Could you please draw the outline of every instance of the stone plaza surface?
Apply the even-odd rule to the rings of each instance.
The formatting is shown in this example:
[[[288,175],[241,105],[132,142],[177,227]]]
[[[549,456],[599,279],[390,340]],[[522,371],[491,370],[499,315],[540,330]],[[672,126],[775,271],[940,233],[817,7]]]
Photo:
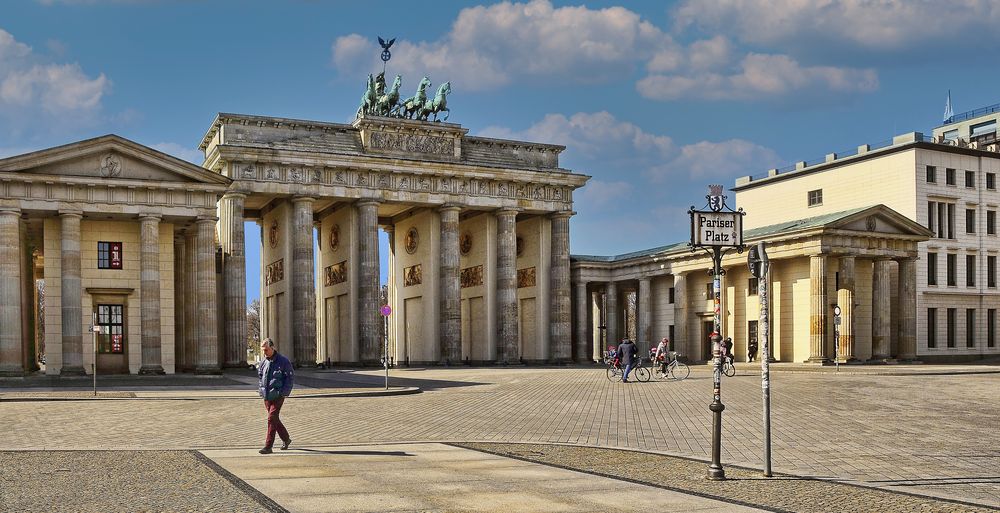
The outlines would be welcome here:
[[[430,454],[452,451],[432,442],[515,442],[619,448],[704,460],[709,457],[711,378],[707,367],[696,367],[687,381],[625,384],[609,382],[600,367],[528,368],[440,368],[391,371],[393,387],[419,386],[423,393],[380,397],[296,397],[319,389],[376,388],[383,378],[380,371],[302,371],[302,386],[286,404],[282,416],[299,451],[270,459],[253,455],[263,436],[263,406],[239,384],[248,380],[245,375],[225,375],[232,392],[222,398],[191,387],[178,389],[120,386],[106,392],[133,392],[142,398],[95,401],[2,401],[6,435],[0,445],[6,462],[14,455],[43,458],[62,453],[21,451],[97,450],[146,450],[153,461],[167,450],[198,450],[290,511],[306,511],[299,497],[266,492],[258,473],[289,458],[319,457],[334,466],[366,472],[365,483],[385,483],[385,494],[406,499],[413,475],[400,482],[379,475],[377,454],[369,461],[358,445],[369,445],[371,452],[398,450]],[[839,482],[952,500],[950,509],[932,505],[912,511],[967,511],[1000,508],[1000,452],[990,441],[1000,429],[1000,368],[993,366],[887,366],[843,369],[777,365],[772,377],[773,468],[777,474],[821,479],[815,483]],[[723,381],[724,420],[723,461],[732,476],[761,465],[761,402],[759,370],[742,365],[738,375]],[[587,472],[589,467],[571,462],[572,452],[539,450],[514,456]],[[19,393],[79,394],[79,388],[20,388],[18,379],[0,382],[0,399]],[[831,507],[850,505],[853,495],[863,496],[866,488],[847,487],[845,496],[819,498]],[[543,491],[545,481],[527,481],[510,499]],[[638,487],[670,475],[665,462],[662,475],[632,480]],[[583,503],[566,511],[601,511],[597,503]],[[708,511],[739,511],[731,501]],[[825,510],[771,506],[762,508],[774,511]],[[625,485],[600,474],[606,488]],[[412,511],[458,510],[441,505]],[[288,484],[306,487],[308,479],[302,476]],[[44,488],[45,475],[27,479]],[[704,462],[694,466],[697,479],[705,470]],[[749,491],[733,489],[735,501]],[[865,511],[864,505],[840,509]],[[482,511],[503,510],[484,505]],[[338,456],[337,451],[361,451]]]

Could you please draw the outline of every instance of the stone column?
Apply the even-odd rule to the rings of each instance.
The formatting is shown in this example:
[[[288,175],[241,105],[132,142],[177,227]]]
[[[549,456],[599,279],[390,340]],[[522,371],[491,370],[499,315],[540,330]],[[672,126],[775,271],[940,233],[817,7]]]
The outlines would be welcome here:
[[[294,364],[301,366],[312,367],[316,365],[316,307],[314,261],[313,218],[313,197],[294,197],[292,201],[292,261],[291,265],[292,329]]]
[[[222,226],[223,234],[222,238],[224,263],[223,270],[224,274],[225,334],[225,342],[224,367],[245,367],[247,355],[246,274],[245,263],[244,206],[246,195],[239,193],[227,193],[222,198],[221,205],[225,210],[226,223]]]
[[[497,306],[499,310],[499,324],[500,344],[503,348],[503,355],[498,355],[498,360],[508,364],[519,363],[518,308],[516,293],[516,220],[517,210],[504,208],[496,212],[498,240],[497,249]]]
[[[446,204],[438,209],[440,216],[440,258],[439,262],[440,288],[439,320],[440,326],[440,347],[442,363],[457,363],[462,361],[461,330],[461,297],[459,259],[460,252],[459,243],[459,215],[461,208],[456,205]]]
[[[891,331],[890,316],[891,312],[890,303],[890,268],[891,260],[880,258],[874,261],[872,292],[872,361],[882,361],[890,358],[890,338]]]
[[[621,340],[619,332],[619,321],[618,294],[617,283],[613,281],[609,281],[606,285],[605,300],[605,322],[607,338],[607,344],[617,346]]]
[[[378,226],[377,213],[379,202],[372,200],[362,200],[357,203],[358,223],[359,264],[358,269],[359,283],[358,287],[359,295],[358,313],[359,321],[359,331],[362,362],[377,363],[381,353],[380,342],[379,285]]]
[[[184,367],[187,358],[186,351],[186,332],[185,317],[186,277],[187,271],[185,265],[186,248],[185,237],[181,235],[175,235],[174,246],[174,289],[175,343],[175,373],[180,372]]]
[[[397,290],[395,267],[396,263],[395,258],[395,225],[382,226],[382,230],[387,234],[389,254],[387,256],[387,294],[386,303],[391,307],[392,312],[388,318],[380,318],[383,328],[387,332],[383,335],[388,339],[389,353],[389,357],[394,361],[398,363],[402,360],[397,352],[398,342],[396,320],[400,314],[399,305],[396,300]]]
[[[161,349],[160,266],[159,227],[160,215],[141,215],[140,220],[140,265],[141,363],[139,374],[163,374]]]
[[[61,212],[61,311],[63,364],[60,375],[77,376],[85,374],[82,357],[82,321],[82,290],[80,244],[80,227],[82,214],[78,212]]]
[[[898,260],[898,290],[900,314],[900,330],[898,359],[911,361],[916,359],[916,268],[915,257],[906,257]]]
[[[214,374],[219,372],[217,321],[216,314],[217,302],[215,242],[216,217],[199,217],[196,223],[196,237],[197,241],[196,254],[197,258],[196,305],[196,318],[198,337],[198,355],[195,365],[195,374]]]
[[[604,315],[603,293],[599,291],[592,291],[590,298],[590,307],[593,317],[592,322],[588,324],[589,331],[593,340],[593,352],[592,357],[594,361],[598,362],[602,360],[603,354],[606,348],[604,337],[605,336],[604,329],[599,329],[605,325],[603,323]]]
[[[22,294],[20,262],[21,241],[20,236],[20,210],[16,208],[5,208],[0,208],[0,327],[0,376],[18,376],[23,375],[21,343],[21,308]],[[77,286],[79,289],[79,276],[77,276]],[[79,216],[76,216],[77,226],[79,222]],[[77,264],[79,260],[77,250]]]
[[[826,282],[826,255],[810,255],[810,354],[807,363],[828,363],[828,358],[825,347],[828,304]]]
[[[589,322],[588,309],[591,299],[591,297],[587,290],[587,282],[578,282],[576,285],[576,313],[574,321],[576,339],[574,355],[576,362],[581,363],[592,362],[592,354],[588,354],[588,349],[591,343],[589,338],[592,331],[591,326]]]
[[[697,340],[690,340],[688,334],[689,318],[688,320],[687,280],[687,273],[675,273],[674,278],[674,324],[675,328],[674,333],[675,340],[670,341],[670,348],[690,358],[694,358],[698,351],[698,347]]]
[[[551,215],[550,299],[551,303],[550,324],[550,354],[553,361],[560,362],[568,362],[572,359],[571,332],[571,305],[569,221],[574,212],[562,211]]]
[[[198,287],[199,279],[198,256],[198,242],[196,230],[196,226],[190,226],[185,233],[185,293],[185,355],[184,370],[193,371],[197,365],[201,343],[198,316]]]
[[[644,347],[649,347],[652,341],[650,340],[651,320],[651,279],[647,277],[639,278],[639,285],[637,301],[637,311],[636,315],[637,323],[637,345],[640,349]]]
[[[837,302],[841,310],[841,323],[839,327],[838,356],[840,362],[849,362],[855,360],[855,335],[853,319],[853,309],[855,298],[855,256],[844,256],[839,259],[839,287],[837,293]]]

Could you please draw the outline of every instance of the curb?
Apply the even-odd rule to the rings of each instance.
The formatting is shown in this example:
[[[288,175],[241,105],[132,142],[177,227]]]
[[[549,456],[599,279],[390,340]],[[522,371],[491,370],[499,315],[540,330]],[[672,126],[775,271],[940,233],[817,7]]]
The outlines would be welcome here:
[[[0,402],[45,402],[68,401],[189,401],[227,399],[259,400],[259,396],[241,395],[216,395],[179,397],[175,396],[134,396],[128,397],[100,396],[72,396],[4,397],[4,393],[0,393]],[[408,395],[422,393],[422,389],[418,387],[400,387],[387,390],[382,389],[339,392],[323,392],[300,394],[293,395],[294,399],[373,397]],[[134,394],[137,392],[119,391],[109,391],[102,393],[119,394]]]

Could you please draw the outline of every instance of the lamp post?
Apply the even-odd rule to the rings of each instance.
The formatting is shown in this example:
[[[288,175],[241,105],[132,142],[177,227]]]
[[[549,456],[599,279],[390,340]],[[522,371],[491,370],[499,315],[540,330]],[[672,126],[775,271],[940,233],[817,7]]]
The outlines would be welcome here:
[[[721,353],[722,330],[721,321],[721,276],[725,274],[721,261],[727,250],[734,249],[741,254],[744,248],[742,241],[742,219],[745,214],[742,209],[734,210],[726,205],[722,185],[710,185],[706,209],[697,210],[692,206],[689,211],[691,222],[691,241],[689,245],[693,251],[699,248],[707,250],[712,258],[713,294],[714,312],[712,342],[713,368],[713,400],[709,407],[713,415],[712,446],[712,460],[709,466],[707,478],[711,480],[725,480],[725,474],[721,461],[722,415],[725,407],[721,399],[722,358]]]

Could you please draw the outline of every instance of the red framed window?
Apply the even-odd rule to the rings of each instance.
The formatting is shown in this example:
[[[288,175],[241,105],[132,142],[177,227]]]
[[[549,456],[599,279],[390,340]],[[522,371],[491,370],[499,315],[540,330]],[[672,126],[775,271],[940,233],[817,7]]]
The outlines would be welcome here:
[[[98,244],[98,269],[122,269],[122,242],[112,242],[100,241]]]

